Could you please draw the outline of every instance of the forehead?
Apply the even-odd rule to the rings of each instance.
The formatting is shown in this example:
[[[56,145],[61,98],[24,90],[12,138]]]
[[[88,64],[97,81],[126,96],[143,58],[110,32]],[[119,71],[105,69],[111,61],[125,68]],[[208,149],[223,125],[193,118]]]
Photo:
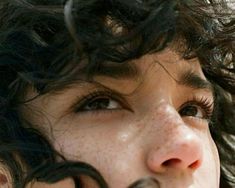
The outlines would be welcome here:
[[[162,68],[167,72],[176,78],[178,77],[176,76],[190,71],[193,72],[199,76],[203,78],[205,78],[202,72],[201,66],[197,58],[187,60],[183,58],[181,54],[169,48],[168,48],[163,51],[155,53],[156,54],[146,55],[144,56],[138,60],[133,63],[137,66],[138,66],[142,73],[144,72],[152,66],[158,67],[159,69]]]

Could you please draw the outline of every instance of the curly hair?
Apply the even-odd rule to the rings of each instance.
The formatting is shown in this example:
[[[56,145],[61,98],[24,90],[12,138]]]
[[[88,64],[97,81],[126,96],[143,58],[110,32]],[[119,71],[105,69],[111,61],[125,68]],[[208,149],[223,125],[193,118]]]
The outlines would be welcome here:
[[[121,64],[140,57],[144,55],[161,51],[174,42],[183,43],[179,50],[183,58],[188,59],[196,57],[200,60],[201,66],[206,77],[214,85],[216,98],[216,107],[212,121],[211,132],[219,151],[221,163],[221,187],[235,187],[235,166],[233,157],[235,153],[235,126],[235,104],[232,97],[235,93],[235,16],[233,7],[224,0],[76,0],[60,1],[56,0],[4,0],[0,5],[0,152],[0,157],[2,163],[10,173],[14,187],[25,187],[27,183],[35,180],[49,183],[53,183],[68,177],[72,177],[77,187],[82,187],[81,175],[89,176],[96,181],[99,186],[103,188],[108,187],[102,176],[95,168],[82,162],[69,161],[55,150],[46,137],[32,126],[20,113],[20,107],[29,101],[24,101],[24,97],[30,85],[41,95],[66,86],[77,79],[77,71],[83,69],[87,79],[92,78],[92,73],[100,67],[101,63],[107,62],[113,62]],[[129,187],[142,187],[135,184]]]

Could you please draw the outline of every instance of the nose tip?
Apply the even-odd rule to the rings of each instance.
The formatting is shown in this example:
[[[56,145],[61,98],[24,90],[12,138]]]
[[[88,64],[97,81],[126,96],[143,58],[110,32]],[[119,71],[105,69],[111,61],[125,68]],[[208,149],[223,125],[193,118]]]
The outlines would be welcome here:
[[[149,153],[147,161],[148,168],[152,171],[161,173],[168,169],[187,170],[185,169],[195,170],[200,167],[200,166],[202,162],[202,147],[199,141],[195,136],[189,135],[182,138],[182,137],[167,143],[163,146],[155,149],[152,149]]]

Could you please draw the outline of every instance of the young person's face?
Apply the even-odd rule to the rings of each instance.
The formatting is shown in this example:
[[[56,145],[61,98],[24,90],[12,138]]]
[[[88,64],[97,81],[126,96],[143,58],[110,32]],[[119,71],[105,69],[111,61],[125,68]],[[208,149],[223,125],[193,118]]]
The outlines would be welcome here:
[[[170,49],[159,53],[145,56],[128,64],[133,67],[131,71],[123,70],[129,66],[115,65],[112,76],[107,73],[94,75],[94,82],[79,81],[63,90],[44,95],[31,102],[29,108],[24,108],[24,113],[34,125],[48,136],[56,148],[69,159],[87,162],[99,170],[106,180],[111,188],[124,188],[139,179],[148,176],[156,178],[160,184],[160,188],[218,188],[220,175],[219,168],[219,159],[216,147],[210,135],[208,122],[213,108],[213,95],[211,87],[204,76],[197,59],[186,61]],[[34,91],[29,91],[28,97],[34,96]]]

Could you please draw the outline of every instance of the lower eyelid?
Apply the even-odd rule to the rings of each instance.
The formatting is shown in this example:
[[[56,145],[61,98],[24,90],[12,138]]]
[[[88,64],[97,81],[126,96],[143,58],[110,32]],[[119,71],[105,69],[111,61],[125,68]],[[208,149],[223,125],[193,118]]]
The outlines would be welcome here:
[[[113,109],[109,110],[101,110],[87,111],[83,111],[79,113],[74,114],[79,118],[79,117],[83,119],[83,121],[87,119],[90,121],[95,121],[99,119],[101,119],[103,121],[107,120],[105,119],[108,118],[106,119],[113,118],[111,119],[116,118],[120,119],[120,115],[121,117],[123,113],[126,113],[126,110],[120,109]]]
[[[187,117],[182,117],[182,118],[184,121],[185,122],[190,125],[196,126],[196,127],[200,126],[198,127],[209,127],[210,123],[210,120],[206,119],[198,118],[191,116],[185,116]]]

